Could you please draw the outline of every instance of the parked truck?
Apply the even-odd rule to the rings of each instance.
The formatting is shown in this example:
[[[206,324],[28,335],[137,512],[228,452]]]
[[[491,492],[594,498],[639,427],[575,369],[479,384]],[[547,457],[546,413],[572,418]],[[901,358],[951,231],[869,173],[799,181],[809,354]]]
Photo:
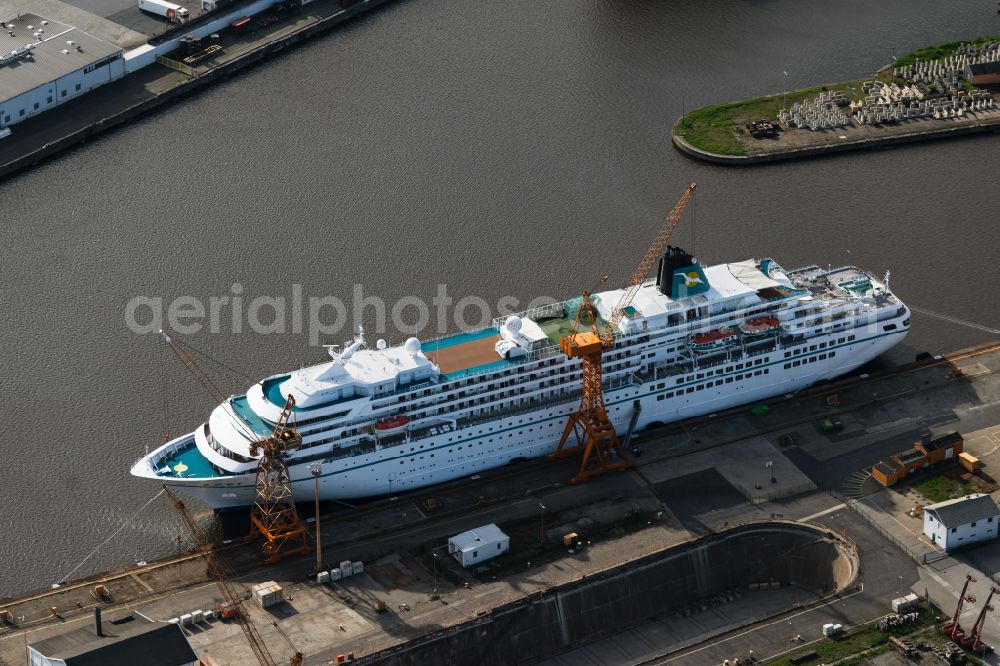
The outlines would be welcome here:
[[[188,21],[190,17],[189,11],[185,8],[181,6],[165,0],[138,0],[138,8],[155,15],[164,17],[172,22],[179,23]]]

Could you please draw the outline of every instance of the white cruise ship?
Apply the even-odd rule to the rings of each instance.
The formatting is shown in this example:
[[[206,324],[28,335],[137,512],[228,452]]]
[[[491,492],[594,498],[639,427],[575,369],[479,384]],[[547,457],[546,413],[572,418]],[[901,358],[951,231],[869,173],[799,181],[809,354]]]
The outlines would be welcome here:
[[[571,332],[581,298],[494,320],[492,326],[423,343],[413,337],[397,348],[380,340],[370,348],[361,335],[325,363],[271,376],[219,405],[196,431],[162,445],[133,464],[132,474],[174,487],[219,509],[251,504],[257,462],[250,452],[250,441],[270,435],[289,394],[295,398],[293,421],[304,443],[286,457],[297,501],[313,500],[315,483],[309,467],[320,464],[320,499],[349,499],[398,493],[555,452],[568,417],[578,406],[581,384],[579,360],[569,361],[559,348],[559,337]],[[786,272],[771,258],[703,267],[685,251],[670,246],[660,262],[656,277],[645,281],[620,320],[613,347],[603,353],[607,412],[620,434],[786,394],[851,371],[901,342],[910,327],[910,310],[888,290],[888,285],[861,269],[808,267]],[[609,320],[623,290],[611,290],[591,296],[601,317]]]

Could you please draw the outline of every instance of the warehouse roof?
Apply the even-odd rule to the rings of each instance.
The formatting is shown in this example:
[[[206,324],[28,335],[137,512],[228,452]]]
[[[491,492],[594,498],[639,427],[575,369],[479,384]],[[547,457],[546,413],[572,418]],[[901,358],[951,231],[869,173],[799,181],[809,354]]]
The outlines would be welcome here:
[[[948,528],[961,526],[1000,515],[1000,510],[990,495],[978,493],[924,507],[924,510],[933,513],[942,524]]]
[[[139,664],[146,666],[181,666],[198,660],[180,626],[173,624],[155,623],[136,618],[129,620],[127,615],[124,620],[104,621],[102,635],[98,636],[92,626],[83,627],[33,643],[30,647],[48,658],[63,660],[69,666],[132,666]]]
[[[0,65],[0,102],[13,98],[121,51],[119,47],[92,36],[72,26],[27,12],[14,19],[4,21],[5,28],[0,28],[0,54],[5,54],[32,44],[31,59],[16,58],[4,65]],[[40,30],[41,34],[37,38],[34,33]]]
[[[963,436],[958,432],[951,432],[937,437],[932,437],[928,436],[922,437],[921,446],[928,452],[953,447],[957,444],[963,441]]]
[[[990,62],[969,64],[968,66],[970,73],[974,76],[978,75],[1000,73],[1000,61],[994,61]]]

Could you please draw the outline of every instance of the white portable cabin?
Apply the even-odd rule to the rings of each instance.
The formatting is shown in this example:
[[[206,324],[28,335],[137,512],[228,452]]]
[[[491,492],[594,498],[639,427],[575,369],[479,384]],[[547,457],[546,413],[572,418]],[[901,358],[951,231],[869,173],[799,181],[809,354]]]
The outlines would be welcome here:
[[[510,539],[495,523],[484,526],[473,529],[450,538],[448,542],[448,552],[464,567],[473,566],[509,551]]]

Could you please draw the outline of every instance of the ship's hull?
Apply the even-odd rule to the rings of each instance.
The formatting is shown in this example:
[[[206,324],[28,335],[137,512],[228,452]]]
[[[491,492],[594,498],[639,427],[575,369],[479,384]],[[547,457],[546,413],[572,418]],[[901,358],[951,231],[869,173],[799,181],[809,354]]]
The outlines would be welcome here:
[[[555,452],[568,418],[579,403],[575,400],[532,411],[510,415],[360,455],[322,462],[322,474],[319,479],[319,495],[321,500],[349,500],[397,493],[433,485],[508,464],[515,459],[540,457]],[[821,381],[833,379],[857,368],[899,343],[907,333],[907,314],[879,322],[881,332],[857,336],[858,340],[807,353],[794,362],[784,357],[781,348],[770,353],[766,361],[747,357],[737,371],[732,363],[716,372],[713,379],[670,376],[605,392],[608,413],[621,436],[629,430],[637,402],[640,406],[634,430],[717,412],[800,390]],[[159,480],[208,504],[217,510],[250,505],[253,497],[254,472],[211,478],[189,479],[165,477]],[[308,469],[313,462],[296,464],[294,458],[288,461],[295,499],[308,502],[315,498],[315,480]],[[882,324],[899,324],[896,331],[885,333]],[[139,462],[132,471],[143,477]]]

